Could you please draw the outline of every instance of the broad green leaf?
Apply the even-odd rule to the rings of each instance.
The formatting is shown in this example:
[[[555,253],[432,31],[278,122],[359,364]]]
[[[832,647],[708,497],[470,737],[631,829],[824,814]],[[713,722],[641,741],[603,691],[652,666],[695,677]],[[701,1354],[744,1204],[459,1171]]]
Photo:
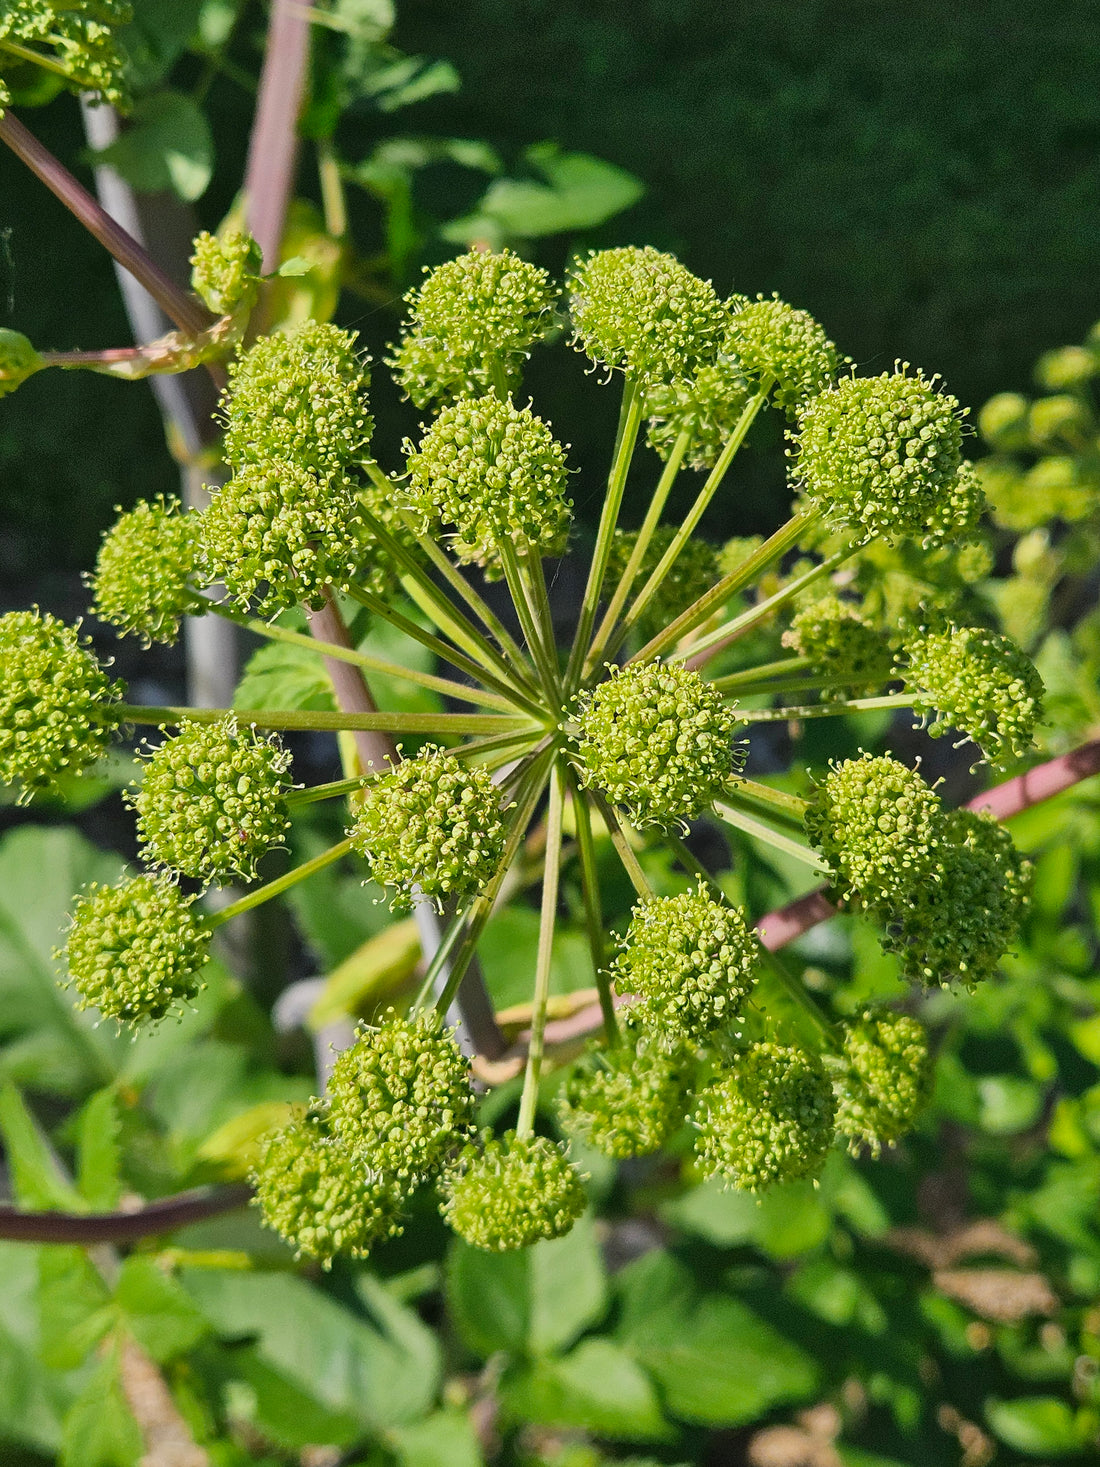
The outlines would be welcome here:
[[[307,648],[269,641],[250,656],[234,695],[234,708],[243,711],[269,708],[331,711],[335,706],[331,686],[320,655]]]
[[[77,1183],[82,1196],[95,1211],[110,1211],[116,1206],[119,1195],[119,1139],[120,1123],[116,1092],[112,1086],[94,1093],[82,1110],[77,1125]]]
[[[791,1183],[759,1196],[723,1187],[720,1182],[708,1181],[664,1205],[660,1216],[674,1225],[718,1245],[727,1247],[750,1242],[772,1257],[789,1258],[818,1247],[828,1235],[831,1215],[820,1193],[809,1183]]]
[[[730,1426],[753,1420],[779,1403],[803,1399],[814,1392],[819,1372],[809,1356],[736,1300],[716,1293],[700,1295],[686,1267],[667,1253],[653,1252],[627,1266],[617,1278],[624,1306],[617,1334],[620,1343],[659,1381],[668,1410],[683,1419],[705,1425]]]
[[[285,330],[306,320],[329,321],[335,314],[339,299],[345,253],[345,245],[329,233],[319,210],[307,200],[293,200],[290,205],[281,246],[285,258],[274,278],[268,282],[266,294],[270,300],[270,329]],[[315,662],[320,665],[317,654],[312,654]]]
[[[1028,1129],[1038,1118],[1043,1102],[1043,1090],[1032,1082],[1013,1075],[990,1075],[977,1078],[977,1089],[980,1106],[980,1125],[984,1131],[997,1135],[1015,1135]]]
[[[22,1243],[0,1242],[0,1278],[3,1290],[3,1307],[0,1311],[0,1440],[27,1446],[52,1456],[60,1443],[62,1415],[72,1399],[68,1382],[45,1366],[39,1354],[39,1248]]]
[[[879,1302],[854,1270],[842,1267],[830,1258],[820,1257],[806,1262],[787,1280],[786,1291],[790,1296],[821,1319],[838,1326],[855,1325],[871,1334],[880,1335],[888,1328],[888,1317]]]
[[[46,1137],[15,1087],[9,1083],[0,1088],[0,1127],[16,1200],[23,1208],[86,1211],[86,1201],[70,1182]]]
[[[415,920],[410,918],[393,923],[361,945],[329,974],[308,1016],[309,1027],[315,1032],[337,1019],[372,1011],[397,993],[413,976],[420,960],[420,941]]]
[[[1083,1410],[1074,1411],[1065,1400],[1049,1396],[1034,1396],[1010,1401],[991,1399],[986,1402],[985,1411],[986,1419],[996,1435],[1009,1446],[1029,1456],[1069,1456],[1078,1454],[1096,1434],[1098,1423],[1095,1413]]]
[[[516,1355],[539,1355],[561,1351],[605,1312],[607,1291],[606,1276],[590,1216],[584,1216],[566,1236],[514,1253],[488,1253],[456,1240],[448,1259],[447,1292],[460,1332],[470,1349],[486,1357],[502,1349]]]
[[[420,57],[403,57],[390,65],[375,72],[367,88],[381,111],[388,113],[440,94],[457,92],[461,85],[460,77],[451,62]]]
[[[314,268],[312,263],[301,255],[296,255],[282,262],[275,273],[279,278],[298,277],[306,274]]]
[[[398,1429],[393,1436],[401,1467],[483,1467],[484,1460],[478,1440],[467,1412],[454,1408],[449,1408],[438,1412],[417,1423]]]
[[[363,1434],[359,1418],[351,1413],[334,1411],[317,1402],[315,1391],[307,1391],[265,1362],[253,1346],[232,1349],[227,1361],[228,1395],[234,1403],[234,1414],[244,1418],[281,1446],[296,1452],[318,1441],[345,1448]]]
[[[130,125],[113,143],[93,154],[94,163],[110,165],[134,188],[143,193],[172,189],[184,202],[193,202],[203,194],[212,175],[214,160],[213,138],[206,117],[192,98],[180,92],[165,90],[140,98],[130,116]]]
[[[567,1357],[539,1359],[506,1375],[501,1390],[504,1413],[517,1423],[579,1429],[629,1441],[660,1440],[669,1436],[652,1381],[627,1350],[603,1337],[585,1340]]]
[[[135,84],[139,90],[146,90],[163,78],[190,41],[199,23],[204,0],[133,0],[133,21],[122,31],[121,36],[135,73]]]
[[[39,1350],[42,1360],[55,1369],[67,1370],[79,1367],[115,1320],[108,1288],[82,1248],[64,1245],[44,1247],[38,1250],[38,1276],[37,1299],[40,1316]]]
[[[164,1273],[150,1256],[133,1253],[123,1264],[115,1290],[113,1301],[121,1320],[147,1352],[159,1363],[189,1350],[208,1330],[207,1323],[188,1295],[174,1279]]]
[[[125,1399],[120,1372],[120,1348],[117,1342],[108,1354],[100,1361],[65,1419],[60,1467],[135,1467],[145,1451],[141,1433]]]
[[[348,1414],[373,1431],[418,1421],[434,1401],[438,1383],[438,1368],[426,1369],[423,1348],[410,1348],[408,1329],[397,1339],[383,1321],[381,1329],[293,1275],[208,1272],[184,1268],[179,1280],[214,1329],[230,1340],[253,1336],[258,1357],[328,1409]]]
[[[262,1138],[270,1132],[286,1125],[295,1110],[291,1103],[280,1101],[266,1101],[254,1106],[225,1122],[203,1141],[196,1153],[196,1159],[216,1164],[223,1175],[230,1178],[245,1178],[259,1161]]]

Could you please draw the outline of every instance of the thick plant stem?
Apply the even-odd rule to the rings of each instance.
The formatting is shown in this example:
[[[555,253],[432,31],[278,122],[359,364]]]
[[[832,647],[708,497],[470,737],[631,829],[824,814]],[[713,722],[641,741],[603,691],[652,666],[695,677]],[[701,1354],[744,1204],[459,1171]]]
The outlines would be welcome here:
[[[741,797],[768,807],[773,817],[789,820],[801,826],[809,805],[807,799],[779,790],[739,774],[727,790],[727,797],[736,803]]]
[[[625,826],[612,806],[596,790],[589,790],[588,794],[593,800],[607,827],[615,849],[638,895],[644,899],[651,899],[655,894],[630,844]]]
[[[538,1090],[544,1053],[544,1038],[551,977],[553,941],[557,913],[562,847],[565,776],[563,761],[559,756],[552,766],[547,821],[547,839],[530,1035],[524,1081],[516,1129],[517,1137],[524,1138],[532,1133],[538,1098]]]
[[[792,678],[806,676],[812,672],[813,664],[810,658],[805,656],[787,656],[768,663],[763,663],[712,680],[712,686],[724,692],[742,691],[751,692],[768,688],[774,678],[786,683]]]
[[[691,440],[690,432],[685,430],[679,434],[667,460],[655,490],[648,510],[625,568],[588,652],[582,672],[582,678],[590,676],[597,668],[635,581],[660,519],[663,510]]]
[[[304,90],[309,50],[309,16],[307,7],[292,0],[273,0],[256,112],[250,137],[244,189],[249,228],[262,249],[264,269],[271,273],[278,265],[288,203],[293,187],[298,151],[297,120]]]
[[[106,1213],[33,1212],[0,1205],[0,1239],[35,1243],[98,1244],[134,1242],[245,1207],[251,1198],[250,1188],[244,1184],[233,1185],[183,1193],[159,1199],[135,1210]]]
[[[506,581],[533,659],[542,679],[544,695],[552,707],[561,703],[560,679],[552,636],[547,641],[546,628],[549,607],[546,617],[540,616],[530,579],[524,575],[515,547],[507,535],[501,541],[498,547]]]
[[[208,925],[215,928],[235,917],[255,908],[277,896],[344,857],[353,849],[351,839],[345,839],[308,861],[266,884],[248,893],[234,902],[222,908],[208,918]]]
[[[606,967],[606,949],[596,853],[588,804],[581,792],[576,778],[570,773],[569,784],[577,834],[577,850],[580,863],[587,932],[598,994],[603,1017],[605,1041],[609,1047],[616,1045],[619,1034],[609,976]]]
[[[753,583],[768,566],[787,552],[819,517],[819,511],[798,512],[739,566],[732,571],[676,618],[673,622],[630,658],[628,662],[647,661],[658,656],[706,620],[735,594]]]
[[[214,319],[201,303],[174,283],[130,234],[115,222],[85,188],[26,128],[9,109],[0,116],[0,137],[125,269],[137,279],[181,331],[194,336],[206,330]]]
[[[695,501],[664,554],[626,614],[609,649],[616,650],[642,615],[697,526],[721,484],[759,411],[763,406],[774,383],[774,378],[766,377],[757,393],[746,406]]]
[[[593,556],[583,597],[576,635],[566,672],[565,683],[567,690],[573,691],[587,656],[630,465],[641,424],[645,396],[644,385],[636,378],[629,375],[625,378],[621,410],[607,492],[601,513]]]

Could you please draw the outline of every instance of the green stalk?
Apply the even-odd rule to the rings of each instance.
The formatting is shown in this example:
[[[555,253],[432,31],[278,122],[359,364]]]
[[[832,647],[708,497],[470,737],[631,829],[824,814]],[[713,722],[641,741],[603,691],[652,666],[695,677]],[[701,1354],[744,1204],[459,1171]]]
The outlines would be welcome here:
[[[713,686],[723,692],[747,690],[756,691],[758,685],[768,685],[773,678],[783,679],[810,672],[812,666],[811,659],[804,656],[789,656],[742,670],[711,681]]]
[[[514,708],[515,700],[510,697],[399,665],[352,648],[346,648],[336,643],[322,641],[309,635],[240,612],[202,596],[196,592],[193,599],[196,614],[214,613],[266,639],[309,649],[322,655],[357,666],[366,671],[404,680],[461,701],[477,705],[508,710]]]
[[[819,874],[830,875],[831,869],[818,854],[802,843],[780,832],[753,816],[723,801],[716,801],[714,807],[716,813],[723,821],[746,834],[803,863]]]
[[[799,797],[739,775],[725,791],[725,797],[736,805],[746,801],[767,807],[770,818],[786,821],[798,826],[802,826],[809,802]]]
[[[351,839],[345,839],[308,861],[249,893],[206,918],[210,927],[216,928],[233,918],[264,903],[337,861],[352,851]]]
[[[612,653],[620,646],[647,607],[698,524],[721,484],[759,411],[766,401],[775,379],[769,376],[762,379],[760,389],[746,406],[695,501],[665,553],[634,601],[619,627],[609,649]]]
[[[704,621],[735,594],[752,584],[771,563],[785,554],[820,516],[820,510],[798,512],[755,552],[682,613],[666,628],[630,658],[628,662],[645,661],[655,658]]]
[[[234,717],[242,725],[273,731],[369,731],[416,735],[438,733],[442,735],[491,734],[516,731],[542,732],[542,727],[519,715],[387,712],[354,714],[337,711],[303,710],[246,710],[134,705],[119,703],[104,706],[112,721],[158,726],[176,726],[186,721],[210,724]]]
[[[670,660],[683,661],[686,666],[696,670],[775,612],[792,601],[812,584],[828,575],[863,546],[864,541],[855,541],[844,547],[791,581],[771,596],[723,624],[682,651],[675,653]]]
[[[518,615],[523,633],[542,680],[544,693],[551,706],[561,703],[560,681],[558,669],[553,658],[552,647],[548,648],[531,593],[532,589],[523,575],[514,544],[507,535],[497,543],[506,582]]]
[[[504,367],[499,355],[494,354],[490,364],[490,373],[495,394],[501,402],[508,402],[510,392]]]
[[[645,397],[644,385],[636,378],[628,374],[624,380],[624,389],[614,453],[592,561],[583,597],[576,636],[566,671],[565,684],[570,692],[575,691],[581,669],[586,659],[630,465],[641,424]]]
[[[453,748],[450,752],[457,758],[481,764],[490,769],[495,769],[515,759],[533,752],[532,741],[536,738],[533,733],[506,733],[470,740]]]
[[[5,51],[19,60],[36,65],[47,71],[68,81],[74,81],[71,71],[53,57],[22,45],[9,39],[0,39],[0,51]]]
[[[558,707],[563,700],[560,663],[553,621],[553,615],[541,557],[528,540],[524,539],[519,549],[520,568],[543,640],[552,673],[552,683],[559,700]]]
[[[777,955],[761,943],[758,947],[764,962],[778,979],[785,992],[812,1023],[829,1049],[835,1052],[841,1048],[837,1027],[831,1022],[805,987],[787,968]]]
[[[875,680],[861,679],[850,675],[846,677],[830,674],[820,673],[814,676],[778,678],[756,684],[739,684],[731,691],[736,695],[748,697],[794,692],[832,691],[846,689],[853,693],[862,689],[898,680],[888,673]],[[724,678],[717,678],[711,684],[724,695],[730,692]]]
[[[625,826],[611,805],[595,789],[589,789],[589,793],[606,825],[613,843],[623,865],[638,895],[644,899],[654,898],[655,893],[629,843]]]
[[[576,777],[570,771],[569,782],[577,831],[577,850],[580,863],[587,932],[603,1020],[605,1040],[609,1047],[615,1046],[620,1036],[606,963],[606,954],[597,862],[589,809]]]
[[[547,838],[534,989],[532,1003],[532,1018],[525,1073],[516,1131],[518,1138],[526,1138],[532,1133],[544,1052],[545,1025],[551,978],[553,940],[556,922],[561,863],[565,782],[563,762],[559,756],[552,765],[547,822]]]
[[[690,431],[684,430],[678,435],[655,490],[647,513],[626,566],[589,650],[582,672],[582,679],[592,674],[596,669],[635,581],[646,552],[659,523],[660,517],[691,440]]]
[[[793,707],[741,711],[738,716],[747,722],[760,723],[837,716],[845,713],[912,708],[919,695],[918,691],[901,693]]]
[[[667,833],[664,838],[674,853],[681,866],[690,874],[694,874],[710,891],[717,901],[728,905],[728,898],[716,880],[690,851],[681,839],[673,834]]]

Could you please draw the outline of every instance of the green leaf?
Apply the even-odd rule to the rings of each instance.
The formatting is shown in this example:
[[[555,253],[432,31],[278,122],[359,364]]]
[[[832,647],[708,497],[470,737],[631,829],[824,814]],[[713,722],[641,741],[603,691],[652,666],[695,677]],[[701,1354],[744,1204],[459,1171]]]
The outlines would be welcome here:
[[[41,1129],[16,1088],[9,1083],[0,1088],[0,1126],[16,1199],[24,1208],[86,1211],[85,1200],[71,1184]]]
[[[687,1268],[669,1254],[655,1251],[627,1266],[617,1279],[624,1307],[617,1334],[620,1341],[663,1387],[666,1407],[681,1419],[705,1425],[730,1426],[750,1421],[780,1403],[802,1399],[814,1393],[819,1375],[812,1359],[738,1301],[716,1293],[700,1295]]]
[[[270,641],[259,648],[249,659],[234,695],[234,708],[243,711],[269,708],[331,711],[335,706],[331,685],[319,654],[303,647]]]
[[[606,1308],[607,1294],[606,1276],[590,1215],[585,1215],[565,1237],[538,1243],[532,1248],[512,1253],[488,1253],[456,1240],[448,1257],[447,1292],[460,1334],[474,1352],[487,1357],[501,1349],[518,1356],[549,1354],[565,1348],[588,1326],[600,1318]]]
[[[502,1403],[507,1415],[517,1423],[578,1429],[630,1441],[661,1440],[672,1435],[663,1418],[652,1381],[627,1351],[606,1338],[594,1338],[583,1341],[571,1354],[561,1359],[540,1359],[507,1375],[501,1385]]]
[[[92,154],[95,165],[108,164],[139,192],[154,192],[170,189],[184,202],[195,202],[204,192],[213,173],[214,147],[210,127],[201,109],[188,95],[171,90],[164,90],[139,99],[130,116],[130,125],[114,142]]]
[[[123,1264],[115,1290],[114,1302],[121,1320],[154,1360],[163,1362],[190,1349],[208,1330],[207,1323],[186,1292],[147,1255],[133,1253]]]
[[[1097,1421],[1094,1413],[1083,1411],[1074,1412],[1065,1401],[1055,1397],[1035,1396],[1008,1401],[989,1399],[985,1407],[986,1418],[996,1435],[1009,1446],[1029,1456],[1070,1456],[1081,1452],[1097,1429]]]
[[[1043,1102],[1043,1090],[1031,1081],[1010,1075],[989,1075],[977,1079],[977,1090],[980,1106],[980,1124],[982,1129],[994,1135],[1015,1135],[1028,1129],[1038,1118]]]
[[[307,274],[314,268],[313,262],[301,256],[295,256],[282,262],[275,273],[279,278],[298,277]]]
[[[60,1467],[135,1467],[145,1450],[141,1433],[125,1399],[120,1372],[120,1347],[117,1343],[98,1365],[65,1419]]]
[[[46,1251],[23,1243],[0,1242],[0,1277],[3,1281],[3,1309],[0,1313],[0,1440],[28,1446],[52,1457],[60,1442],[62,1415],[71,1400],[71,1389],[58,1373],[47,1368],[40,1355],[39,1320],[39,1256]]]
[[[765,1193],[760,1197],[723,1187],[720,1182],[708,1181],[664,1205],[660,1212],[663,1219],[718,1246],[727,1247],[751,1242],[773,1258],[789,1258],[818,1247],[829,1234],[830,1214],[818,1190],[810,1183],[792,1183]]]
[[[84,1106],[77,1123],[77,1184],[84,1199],[96,1211],[110,1211],[116,1206],[120,1192],[119,1175],[120,1154],[119,1149],[120,1122],[116,1092],[112,1086],[95,1093]]]
[[[108,1289],[82,1248],[74,1246],[49,1246],[39,1250],[37,1295],[40,1317],[40,1354],[44,1362],[58,1370],[74,1369],[83,1363],[92,1348],[115,1322]]]
[[[235,1347],[228,1356],[229,1394],[234,1403],[234,1414],[244,1418],[267,1437],[293,1452],[319,1442],[341,1447],[348,1446],[362,1435],[362,1425],[357,1417],[347,1412],[336,1412],[317,1402],[314,1392],[308,1392],[265,1362],[253,1347]]]
[[[483,1467],[484,1460],[477,1437],[468,1414],[462,1410],[450,1408],[438,1412],[415,1424],[398,1429],[393,1435],[401,1467]]]

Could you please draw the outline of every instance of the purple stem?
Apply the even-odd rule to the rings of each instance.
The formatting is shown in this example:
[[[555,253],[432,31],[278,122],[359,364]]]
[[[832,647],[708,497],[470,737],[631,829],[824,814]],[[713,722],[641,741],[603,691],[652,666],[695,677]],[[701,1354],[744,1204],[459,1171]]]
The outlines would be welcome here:
[[[132,1242],[244,1207],[250,1201],[251,1189],[242,1183],[201,1192],[182,1193],[155,1201],[133,1211],[98,1214],[59,1212],[31,1212],[0,1205],[0,1239],[37,1243],[75,1243],[84,1244]]]
[[[262,249],[265,271],[277,269],[286,215],[296,169],[298,149],[297,121],[303,96],[309,51],[309,24],[307,8],[297,0],[274,0],[254,123],[250,139],[244,189],[250,229]]]

